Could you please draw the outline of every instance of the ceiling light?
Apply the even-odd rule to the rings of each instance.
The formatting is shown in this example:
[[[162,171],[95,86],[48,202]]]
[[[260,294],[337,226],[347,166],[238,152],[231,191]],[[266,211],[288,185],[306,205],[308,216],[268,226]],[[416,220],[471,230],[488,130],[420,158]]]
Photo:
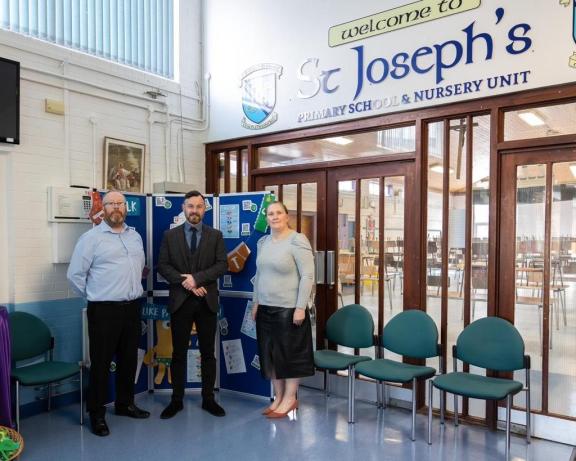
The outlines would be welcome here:
[[[444,171],[444,169],[442,165],[440,164],[434,164],[430,166],[430,171],[442,174]],[[452,174],[454,173],[454,169],[453,168],[449,168],[449,173]]]
[[[338,136],[338,137],[325,138],[324,141],[331,142],[331,143],[344,146],[354,142],[352,139],[346,137],[342,137]]]
[[[518,117],[524,121],[524,122],[533,127],[546,125],[544,120],[543,120],[542,116],[534,111],[528,110],[524,111],[518,112]]]

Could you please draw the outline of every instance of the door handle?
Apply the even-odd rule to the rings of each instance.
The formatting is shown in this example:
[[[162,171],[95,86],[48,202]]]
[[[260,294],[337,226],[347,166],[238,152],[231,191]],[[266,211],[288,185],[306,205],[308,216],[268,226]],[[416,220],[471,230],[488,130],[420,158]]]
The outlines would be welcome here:
[[[333,286],[335,282],[335,278],[334,274],[335,270],[335,251],[328,251],[326,252],[327,272],[327,282],[326,282],[329,286]]]
[[[325,251],[316,251],[315,256],[315,260],[316,284],[324,284],[326,275],[325,272],[326,267],[325,264]]]

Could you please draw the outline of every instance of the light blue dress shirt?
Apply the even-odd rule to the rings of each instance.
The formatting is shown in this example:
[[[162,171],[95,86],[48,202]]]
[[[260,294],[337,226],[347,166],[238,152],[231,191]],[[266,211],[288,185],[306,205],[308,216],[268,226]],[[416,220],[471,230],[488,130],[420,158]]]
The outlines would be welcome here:
[[[82,235],[76,244],[67,273],[67,277],[74,290],[91,301],[128,301],[136,299],[142,296],[144,291],[142,285],[142,273],[145,263],[145,258],[142,239],[139,233],[125,225],[120,233],[113,232],[107,222],[103,221],[100,224]]]

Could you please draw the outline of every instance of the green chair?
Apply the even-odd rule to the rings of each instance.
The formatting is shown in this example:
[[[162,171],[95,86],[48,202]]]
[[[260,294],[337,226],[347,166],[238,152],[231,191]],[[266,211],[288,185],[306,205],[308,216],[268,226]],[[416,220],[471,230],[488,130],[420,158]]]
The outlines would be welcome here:
[[[367,348],[374,345],[374,324],[372,316],[368,310],[361,305],[353,304],[341,308],[331,315],[326,324],[325,337],[325,349],[314,351],[314,363],[317,368],[324,370],[325,378],[325,391],[329,393],[329,378],[328,371],[348,370],[348,423],[354,423],[355,375],[355,367],[358,363],[371,360],[371,357],[348,354],[328,349],[328,341],[350,348]]]
[[[23,312],[11,312],[9,316],[12,356],[11,379],[15,381],[16,415],[17,430],[19,430],[20,423],[19,400],[19,386],[48,386],[48,410],[51,410],[51,384],[71,377],[79,373],[80,378],[80,424],[83,423],[82,369],[79,363],[53,361],[54,339],[45,323],[37,317],[31,314]],[[17,367],[18,362],[34,359],[44,355],[45,360]]]
[[[391,319],[384,328],[381,339],[381,348],[403,356],[418,359],[438,357],[441,362],[441,349],[438,343],[438,330],[432,318],[423,311],[413,309],[402,312]],[[381,357],[380,359],[359,363],[355,370],[360,374],[376,380],[384,396],[385,382],[400,383],[412,383],[412,426],[411,439],[415,441],[416,395],[416,385],[418,380],[426,380],[436,375],[436,369],[427,366],[415,365],[387,359]]]
[[[429,388],[428,443],[431,444],[431,429],[433,398],[433,386],[441,391],[441,423],[444,424],[445,404],[442,391],[454,394],[454,403],[455,425],[458,425],[458,396],[487,400],[493,400],[498,401],[506,399],[506,459],[508,459],[510,442],[510,422],[512,397],[522,390],[526,391],[526,418],[527,442],[530,443],[530,357],[524,354],[525,347],[524,342],[519,332],[510,322],[498,317],[486,317],[478,320],[470,324],[461,332],[453,349],[453,372],[441,375],[429,382]],[[457,371],[457,360],[474,366],[500,372],[511,372],[522,369],[526,369],[526,387],[520,382],[512,379],[498,378]]]

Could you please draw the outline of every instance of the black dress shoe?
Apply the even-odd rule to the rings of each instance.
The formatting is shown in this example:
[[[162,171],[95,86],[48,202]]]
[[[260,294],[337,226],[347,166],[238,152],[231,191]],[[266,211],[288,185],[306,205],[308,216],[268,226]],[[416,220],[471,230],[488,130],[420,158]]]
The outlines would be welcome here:
[[[132,404],[124,407],[115,407],[115,411],[116,415],[132,417],[138,419],[144,419],[149,417],[150,413],[137,407],[136,405]]]
[[[177,414],[177,413],[183,409],[183,402],[171,401],[169,405],[162,411],[161,416],[160,414],[161,419],[167,419],[171,418]]]
[[[211,399],[209,400],[203,400],[202,405],[202,409],[206,411],[215,416],[221,417],[226,415],[225,411],[215,400]]]
[[[91,417],[91,427],[92,433],[96,435],[101,437],[108,436],[110,432],[105,420],[104,417]]]

